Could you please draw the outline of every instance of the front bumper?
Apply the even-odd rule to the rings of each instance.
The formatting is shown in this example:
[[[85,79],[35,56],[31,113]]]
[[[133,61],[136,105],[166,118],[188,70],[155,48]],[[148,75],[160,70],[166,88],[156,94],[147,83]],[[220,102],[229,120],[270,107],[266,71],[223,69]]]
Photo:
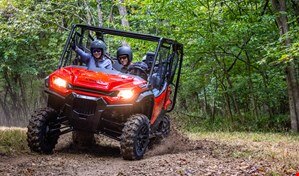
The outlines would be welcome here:
[[[94,133],[101,133],[119,140],[125,122],[126,122],[133,110],[133,104],[126,104],[108,105],[106,101],[102,98],[99,98],[82,95],[76,93],[72,93],[66,97],[62,97],[50,91],[47,91],[49,94],[48,106],[52,107],[59,112],[61,112],[61,116],[66,116],[68,119],[70,124],[74,130],[84,131]]]

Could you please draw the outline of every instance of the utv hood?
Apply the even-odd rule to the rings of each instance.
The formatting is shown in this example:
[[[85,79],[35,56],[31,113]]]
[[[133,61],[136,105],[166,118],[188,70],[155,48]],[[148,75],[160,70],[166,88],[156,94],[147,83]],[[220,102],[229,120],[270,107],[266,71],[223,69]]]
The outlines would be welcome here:
[[[87,70],[87,68],[82,66],[68,66],[70,67],[65,67],[58,70],[54,72],[51,76],[56,76],[67,81],[67,83],[73,87],[87,88],[90,89],[111,92],[109,91],[113,91],[126,88],[131,88],[141,84],[146,84],[146,81],[139,77],[122,73],[117,71],[104,69],[91,70]]]

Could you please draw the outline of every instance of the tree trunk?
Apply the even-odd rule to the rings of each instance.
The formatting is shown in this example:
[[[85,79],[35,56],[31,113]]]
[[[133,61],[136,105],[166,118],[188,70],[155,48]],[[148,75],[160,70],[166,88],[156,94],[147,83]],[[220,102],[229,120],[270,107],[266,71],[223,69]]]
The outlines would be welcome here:
[[[208,102],[206,93],[206,89],[204,86],[203,90],[204,96],[204,111],[205,115],[210,116],[209,112],[208,111],[208,104],[207,100]]]
[[[129,23],[126,17],[127,15],[127,11],[125,6],[123,5],[124,1],[125,0],[119,0],[119,4],[118,6],[119,12],[122,18],[121,19],[122,26],[126,29],[130,28],[129,27]],[[128,46],[128,43],[126,41],[122,41],[122,45],[124,46]]]
[[[4,100],[3,102],[0,96],[0,105],[1,105],[0,109],[4,110],[3,111],[3,115],[6,117],[0,119],[6,119],[4,121],[4,125],[6,125],[6,124],[9,120],[9,119],[13,118],[11,117],[11,113],[9,113],[9,106],[8,108],[6,104]],[[2,115],[1,113],[0,115]]]
[[[86,11],[87,24],[90,25],[91,25],[92,17],[90,12],[89,5],[85,0],[84,3]]]
[[[227,89],[223,81],[221,79],[220,81],[223,91],[223,95],[225,99],[225,103],[226,115],[227,115],[230,117],[228,118],[232,118],[232,111],[230,103],[230,98],[227,92]]]
[[[299,0],[292,0],[292,7],[295,13],[297,21],[298,24],[299,22]]]
[[[97,0],[97,5],[98,19],[99,27],[103,27],[103,18],[102,11],[101,0]]]
[[[288,66],[286,67],[288,91],[289,98],[289,102],[291,121],[291,126],[293,131],[299,132],[299,92],[299,88],[298,83],[295,76],[297,76],[293,73],[295,72],[294,67],[292,64],[293,63],[288,63]]]
[[[212,120],[214,123],[216,111],[216,103],[215,96],[211,96],[213,97],[212,100],[212,104],[213,106],[211,112]],[[215,85],[215,95],[218,91],[218,82],[216,78]]]
[[[236,95],[233,91],[231,94],[235,112],[239,115],[241,114],[239,108],[237,101]],[[230,76],[226,71],[225,73],[226,79],[228,83],[230,91],[231,90],[233,90],[233,86],[232,82],[230,78]]]
[[[250,104],[249,109],[250,109],[252,116],[253,114],[256,119],[258,116],[257,106],[256,99],[254,95],[254,91],[252,79],[251,68],[251,63],[250,59],[249,54],[246,50],[245,52],[246,58],[246,66],[248,74],[248,82],[249,92],[250,102],[251,106]]]
[[[186,111],[188,110],[187,102],[186,98],[182,97],[177,98],[179,99],[178,104],[179,102],[179,107],[180,107],[184,108],[182,109]]]
[[[125,6],[123,5],[124,1],[125,0],[119,0],[119,4],[118,6],[119,12],[122,18],[121,21],[123,27],[127,28],[129,27],[129,23],[126,17],[127,15],[127,11]]]
[[[18,81],[20,90],[20,97],[19,95],[20,103],[20,107],[22,108],[23,114],[22,112],[23,116],[28,116],[29,114],[29,108],[27,103],[28,103],[27,97],[26,93],[27,94],[25,90],[26,90],[26,88],[24,84],[23,83],[22,79],[19,77]],[[24,117],[23,118],[24,120]]]
[[[229,97],[227,93],[224,93],[225,100],[227,113],[228,113],[229,117],[232,118],[232,112],[231,108],[230,101]]]
[[[270,95],[269,90],[269,79],[268,75],[264,72],[265,73],[261,72],[260,74],[262,77],[263,82],[265,90],[267,91],[265,92],[266,94],[267,99],[271,98],[268,96]],[[260,111],[264,112],[262,111],[266,110],[269,114],[269,116],[270,120],[273,116],[273,114],[272,109],[269,102],[267,101],[265,102],[263,102],[263,107]],[[266,109],[264,108],[265,106],[266,108]]]
[[[297,76],[296,72],[295,62],[297,62],[293,60],[287,63],[286,70],[286,77],[288,89],[289,103],[290,110],[291,126],[293,131],[298,132],[299,132],[299,88]],[[280,31],[280,35],[285,35],[284,38],[284,43],[287,47],[291,45],[291,41],[287,34],[289,30],[286,7],[286,1],[284,0],[272,0],[272,6],[277,15],[276,18],[277,23]]]

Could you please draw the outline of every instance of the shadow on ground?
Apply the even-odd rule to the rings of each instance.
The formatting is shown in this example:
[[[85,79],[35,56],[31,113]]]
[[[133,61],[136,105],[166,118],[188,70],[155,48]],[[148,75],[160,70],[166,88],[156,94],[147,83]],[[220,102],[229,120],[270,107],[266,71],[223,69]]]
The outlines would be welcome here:
[[[118,142],[101,135],[95,135],[96,143],[88,146],[80,146],[73,143],[71,138],[71,134],[66,134],[68,135],[61,136],[56,147],[55,152],[56,153],[60,153],[81,154],[88,154],[97,157],[121,157],[120,150]]]

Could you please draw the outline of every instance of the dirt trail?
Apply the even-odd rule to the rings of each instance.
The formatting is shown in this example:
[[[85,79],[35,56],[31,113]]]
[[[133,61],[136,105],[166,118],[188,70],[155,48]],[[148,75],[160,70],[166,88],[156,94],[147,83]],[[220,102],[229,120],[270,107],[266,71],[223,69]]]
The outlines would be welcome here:
[[[263,175],[267,173],[271,170],[276,170],[275,163],[264,160],[249,159],[242,157],[232,157],[236,151],[242,152],[248,150],[242,146],[230,146],[206,140],[198,141],[191,141],[173,129],[171,134],[168,138],[153,146],[146,154],[143,160],[135,161],[126,161],[121,158],[118,142],[109,139],[102,136],[97,136],[97,144],[89,149],[78,149],[72,145],[71,139],[71,135],[66,135],[61,137],[53,155],[40,155],[29,152],[24,154],[20,154],[12,156],[0,156],[0,175],[119,175],[184,175]]]

